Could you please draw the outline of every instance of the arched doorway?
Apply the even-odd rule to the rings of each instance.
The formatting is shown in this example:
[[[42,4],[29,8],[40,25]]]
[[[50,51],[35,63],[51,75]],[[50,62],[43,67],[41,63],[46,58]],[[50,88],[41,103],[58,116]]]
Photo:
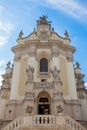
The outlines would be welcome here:
[[[46,92],[41,92],[38,97],[38,114],[45,115],[51,114],[50,113],[50,97],[48,93]]]

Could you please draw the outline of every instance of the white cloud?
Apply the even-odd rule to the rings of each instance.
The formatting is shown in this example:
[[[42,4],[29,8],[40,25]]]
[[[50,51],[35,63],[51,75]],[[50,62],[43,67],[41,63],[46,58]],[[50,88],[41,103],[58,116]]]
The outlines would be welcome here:
[[[8,37],[2,36],[0,36],[0,45],[2,45],[6,43],[8,39]]]
[[[8,42],[8,38],[9,39],[11,34],[14,29],[14,24],[10,21],[12,20],[7,20],[5,17],[6,9],[2,6],[0,4],[0,46]]]
[[[86,23],[87,17],[87,11],[86,7],[79,2],[78,2],[75,0],[42,0],[44,1],[37,0],[38,4],[51,8],[62,11],[63,12],[68,15],[81,21],[85,21]],[[34,0],[31,1],[36,2]]]
[[[2,85],[2,81],[3,79],[1,75],[5,72],[4,71],[0,71],[0,87]]]
[[[2,79],[3,79],[1,75],[4,74],[4,70],[5,71],[3,67],[3,66],[5,63],[5,61],[4,60],[0,60],[0,87],[2,84]]]
[[[87,81],[85,84],[86,90],[87,88]]]
[[[2,66],[5,62],[6,61],[2,60],[0,62],[0,66]]]
[[[0,5],[0,14],[4,9],[4,7]]]
[[[14,28],[14,25],[12,23],[8,22],[6,22],[0,21],[0,45],[2,45],[6,43],[7,41],[8,43],[8,40]]]

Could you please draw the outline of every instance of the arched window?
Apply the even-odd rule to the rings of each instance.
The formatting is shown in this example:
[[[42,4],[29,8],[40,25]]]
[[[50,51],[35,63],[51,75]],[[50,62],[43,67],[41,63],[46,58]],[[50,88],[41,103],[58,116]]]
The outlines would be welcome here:
[[[42,58],[40,61],[40,72],[48,72],[48,60],[46,58]]]

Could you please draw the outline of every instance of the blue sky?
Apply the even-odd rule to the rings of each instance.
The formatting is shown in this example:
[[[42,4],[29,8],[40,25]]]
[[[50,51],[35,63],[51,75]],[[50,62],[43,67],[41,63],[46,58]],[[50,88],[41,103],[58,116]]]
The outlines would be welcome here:
[[[81,72],[85,74],[85,78],[84,79],[87,84],[87,81],[87,36],[87,1],[85,0],[13,0],[0,0],[0,75],[5,72],[6,64],[10,59],[13,64],[13,54],[11,51],[12,46],[16,45],[16,40],[18,37],[19,33],[21,30],[22,29],[24,33],[24,36],[26,36],[30,34],[36,26],[36,20],[38,20],[40,16],[45,15],[49,16],[48,17],[48,21],[52,21],[51,25],[59,35],[64,36],[64,31],[67,30],[69,34],[69,36],[72,42],[71,43],[72,46],[76,47],[77,50],[76,51],[74,55],[74,62],[78,61],[80,63],[81,67]],[[0,81],[2,80],[0,76]],[[1,85],[1,81],[0,83]]]

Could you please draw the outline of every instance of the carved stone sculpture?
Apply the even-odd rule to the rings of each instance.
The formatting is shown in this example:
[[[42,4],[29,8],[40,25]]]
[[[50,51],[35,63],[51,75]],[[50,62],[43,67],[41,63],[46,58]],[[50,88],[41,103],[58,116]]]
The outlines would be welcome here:
[[[21,32],[19,34],[19,39],[21,39],[23,35],[22,29]]]
[[[29,65],[29,66],[26,70],[27,76],[27,80],[33,80],[33,78],[34,68]]]
[[[63,112],[63,107],[62,109],[61,105],[60,105],[56,107],[57,109],[57,113],[59,113]]]
[[[26,109],[26,113],[32,113],[33,109],[33,108],[34,107],[27,105]]]
[[[54,80],[60,80],[60,75],[59,77],[60,69],[59,71],[55,65],[54,70],[51,70]]]
[[[10,68],[11,63],[10,60],[7,64],[7,68]]]
[[[45,20],[47,19],[47,15],[45,16],[44,14],[41,18],[40,16],[40,20],[38,20],[38,24],[43,24],[47,25],[51,23],[52,22]]]

